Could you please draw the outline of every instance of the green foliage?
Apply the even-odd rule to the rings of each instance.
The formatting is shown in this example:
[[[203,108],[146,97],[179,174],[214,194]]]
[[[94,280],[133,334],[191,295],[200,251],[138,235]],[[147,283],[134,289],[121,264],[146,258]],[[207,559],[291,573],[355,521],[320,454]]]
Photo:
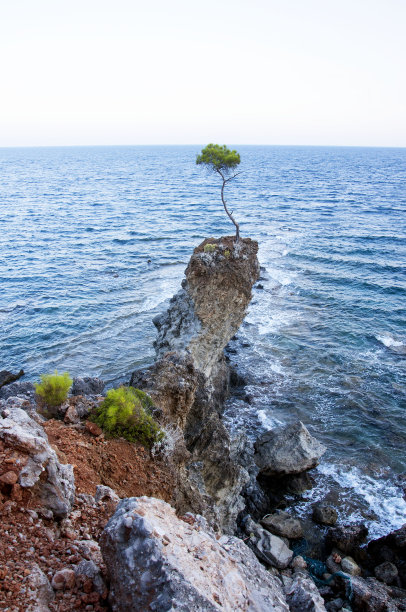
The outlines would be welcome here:
[[[228,259],[230,258],[230,250],[226,249],[224,252],[224,256]]]
[[[66,400],[68,392],[71,386],[73,381],[68,372],[64,372],[63,374],[59,375],[56,369],[54,374],[45,374],[41,375],[41,383],[36,383],[35,388],[36,392],[49,407],[55,407],[61,405]]]
[[[153,402],[149,396],[141,390],[130,387],[123,386],[116,389],[109,390],[103,403],[96,409],[92,415],[92,420],[96,423],[107,433],[112,437],[123,437],[131,442],[139,442],[149,448],[163,439],[164,433],[152,417],[150,412],[153,406]]]
[[[231,170],[237,167],[240,163],[240,155],[234,150],[230,150],[224,145],[222,146],[210,143],[202,151],[200,155],[197,155],[196,164],[204,164],[211,170],[226,174]]]
[[[217,247],[217,245],[212,243],[207,243],[204,247],[204,252],[207,253],[211,253],[215,251]]]

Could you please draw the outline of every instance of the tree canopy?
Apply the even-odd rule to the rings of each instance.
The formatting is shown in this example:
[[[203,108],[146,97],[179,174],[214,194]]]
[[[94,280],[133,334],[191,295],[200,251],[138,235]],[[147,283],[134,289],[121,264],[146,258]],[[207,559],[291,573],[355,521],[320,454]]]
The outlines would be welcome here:
[[[237,151],[228,149],[225,145],[221,146],[213,143],[207,145],[197,157],[196,162],[198,165],[203,164],[205,165],[214,171],[221,172],[226,174],[235,168],[240,164],[240,156]]]
[[[205,165],[209,170],[218,174],[222,178],[221,196],[222,202],[226,213],[236,228],[236,241],[239,241],[239,226],[228,209],[224,197],[224,189],[226,184],[237,176],[238,173],[232,171],[240,164],[240,156],[237,151],[228,149],[226,145],[220,146],[221,145],[211,143],[206,146],[196,158],[196,164],[201,165]]]

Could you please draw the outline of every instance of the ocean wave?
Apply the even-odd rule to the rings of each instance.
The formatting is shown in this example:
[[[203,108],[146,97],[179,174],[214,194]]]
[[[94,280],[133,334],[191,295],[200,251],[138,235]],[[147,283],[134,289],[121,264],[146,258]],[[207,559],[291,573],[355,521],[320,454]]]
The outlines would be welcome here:
[[[359,499],[361,503],[376,518],[367,522],[369,529],[369,539],[380,537],[395,529],[400,528],[406,521],[406,501],[403,496],[403,490],[389,479],[380,470],[373,476],[362,473],[358,467],[339,466],[332,464],[323,463],[316,469],[322,476],[331,479],[341,487],[343,499],[349,495]],[[359,511],[343,515],[342,520],[348,523],[365,520],[365,511],[362,513],[362,506]]]
[[[406,354],[406,342],[397,339],[391,334],[386,332],[382,334],[375,336],[377,340],[381,343],[386,347],[398,353],[402,354]]]

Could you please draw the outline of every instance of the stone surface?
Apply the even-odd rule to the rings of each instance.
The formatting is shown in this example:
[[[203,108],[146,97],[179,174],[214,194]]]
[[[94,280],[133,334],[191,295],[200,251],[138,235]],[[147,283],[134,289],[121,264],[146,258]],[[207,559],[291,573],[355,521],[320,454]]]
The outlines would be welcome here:
[[[87,396],[90,395],[100,395],[103,391],[105,385],[104,381],[98,378],[86,377],[77,377],[74,378],[71,390],[71,394],[76,396],[79,395]]]
[[[77,408],[73,406],[69,406],[65,413],[64,418],[64,422],[68,424],[75,424],[79,422],[80,418],[76,409]]]
[[[304,572],[296,572],[291,584],[285,591],[286,596],[290,612],[326,612],[323,599],[320,594],[313,580]]]
[[[258,244],[250,239],[241,239],[237,245],[232,237],[217,239],[207,239],[195,249],[185,273],[186,277],[181,290],[172,300],[168,312],[154,320],[159,333],[155,345],[158,357],[162,357],[167,351],[190,352],[195,368],[209,378],[217,367],[217,363],[222,356],[224,348],[241,325],[248,304],[251,298],[252,287],[259,275],[259,267],[257,256]],[[214,253],[205,253],[204,248],[207,243],[216,244],[217,248]],[[224,250],[230,251],[230,258],[224,256]]]
[[[386,561],[393,563],[397,567],[400,584],[406,590],[406,566],[405,562],[406,556],[406,523],[402,527],[379,539],[371,541],[366,548],[367,556],[365,563],[369,570],[373,572],[375,567]]]
[[[358,523],[356,524],[335,526],[329,529],[326,537],[326,542],[327,546],[335,546],[344,553],[349,554],[356,554],[359,547],[365,540],[368,533],[367,527],[362,523]]]
[[[114,490],[107,486],[103,485],[96,485],[95,503],[101,502],[105,502],[109,500],[117,503],[121,500]]]
[[[0,389],[0,399],[7,399],[10,397],[24,397],[28,399],[33,400],[35,396],[35,388],[33,384],[29,382],[13,382],[15,383],[8,384]]]
[[[17,456],[13,471],[18,476],[18,484],[23,488],[30,488],[33,494],[42,504],[46,508],[52,511],[56,517],[64,517],[70,511],[73,501],[75,488],[74,483],[73,469],[71,465],[65,465],[60,463],[55,452],[49,444],[47,436],[42,426],[31,418],[23,409],[12,406],[9,399],[7,405],[9,416],[0,419],[0,439],[6,447],[14,450]]]
[[[312,437],[302,422],[298,422],[287,426],[276,428],[265,433],[255,442],[255,460],[259,468],[261,474],[268,476],[281,476],[289,474],[297,474],[315,467],[326,450],[325,446]]]
[[[83,583],[87,580],[91,579],[93,588],[101,595],[106,589],[106,585],[103,579],[100,568],[94,561],[90,560],[83,560],[76,566],[75,570],[75,574],[76,580]]]
[[[266,516],[259,523],[268,531],[278,536],[285,537],[289,539],[297,539],[303,537],[303,529],[300,521],[287,513],[280,511],[281,512]]]
[[[135,610],[142,612],[149,610],[189,612],[243,611],[250,612],[289,612],[279,580],[263,568],[252,553],[242,541],[228,535],[218,540],[206,525],[204,519],[190,515],[183,521],[176,517],[174,508],[157,499],[142,497],[122,500],[113,516],[108,523],[101,539],[101,547],[110,577],[110,601],[113,611],[128,612]]]
[[[354,610],[362,610],[362,612],[395,612],[399,609],[388,593],[384,585],[372,577],[364,579],[359,577],[353,577],[351,581],[353,592],[353,598],[352,602]]]
[[[293,557],[293,551],[291,551],[282,539],[270,533],[248,517],[244,523],[244,530],[248,536],[247,545],[251,548],[258,558],[270,565],[279,569],[287,568]]]
[[[49,604],[54,600],[54,593],[47,577],[37,564],[35,562],[30,569],[31,570],[25,579],[24,585],[28,591],[28,594],[35,603],[31,604],[26,610],[26,612],[49,612]]]
[[[87,431],[92,435],[96,437],[102,436],[103,432],[103,431],[97,424],[90,421],[86,421],[85,426]]]
[[[75,572],[70,568],[63,568],[55,573],[52,579],[51,586],[52,584],[53,589],[58,590],[72,589],[75,584]]]
[[[319,524],[331,526],[335,525],[338,519],[338,515],[336,510],[331,506],[322,504],[320,505],[316,505],[313,507],[312,518],[315,522]]]
[[[341,565],[342,571],[352,576],[357,576],[361,575],[361,569],[351,556],[347,556],[343,558],[342,557]]]
[[[374,573],[376,577],[382,582],[387,583],[385,584],[390,584],[394,582],[398,576],[398,570],[396,566],[392,562],[387,561],[375,567]]]

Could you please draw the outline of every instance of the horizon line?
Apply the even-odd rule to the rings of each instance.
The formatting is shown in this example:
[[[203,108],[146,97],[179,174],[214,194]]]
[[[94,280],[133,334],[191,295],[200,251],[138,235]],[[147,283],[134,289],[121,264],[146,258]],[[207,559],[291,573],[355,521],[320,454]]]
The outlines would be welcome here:
[[[77,148],[116,147],[161,147],[165,146],[170,147],[198,147],[205,146],[204,143],[157,143],[119,144],[57,144],[47,145],[0,145],[0,149],[43,148]],[[306,148],[310,147],[325,148],[374,148],[397,149],[405,149],[406,145],[348,145],[326,144],[286,144],[242,143],[233,143],[228,146],[245,147],[301,147]]]

